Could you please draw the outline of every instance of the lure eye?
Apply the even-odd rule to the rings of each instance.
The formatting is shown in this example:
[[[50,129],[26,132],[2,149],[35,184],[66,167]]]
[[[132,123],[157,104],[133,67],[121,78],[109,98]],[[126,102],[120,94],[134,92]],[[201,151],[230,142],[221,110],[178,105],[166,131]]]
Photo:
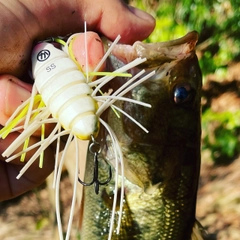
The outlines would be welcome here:
[[[192,89],[190,85],[188,84],[180,84],[176,86],[174,90],[174,102],[177,104],[185,103],[185,102],[190,100],[192,95]]]

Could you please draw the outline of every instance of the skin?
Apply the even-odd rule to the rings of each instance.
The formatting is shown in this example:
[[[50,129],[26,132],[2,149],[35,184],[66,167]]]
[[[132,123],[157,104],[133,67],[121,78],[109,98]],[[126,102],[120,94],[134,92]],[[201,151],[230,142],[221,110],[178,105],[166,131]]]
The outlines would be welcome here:
[[[30,97],[31,85],[23,82],[25,74],[27,70],[31,52],[34,42],[45,39],[50,36],[63,36],[67,34],[83,31],[83,22],[86,21],[88,30],[94,31],[107,37],[112,40],[119,34],[121,35],[121,42],[131,44],[137,40],[143,40],[151,33],[155,25],[154,19],[149,15],[137,9],[130,7],[118,0],[99,0],[97,5],[95,1],[83,0],[53,0],[49,1],[45,0],[40,1],[28,0],[14,0],[10,1],[0,0],[0,35],[1,39],[0,52],[0,124],[4,125],[6,121],[11,115],[18,105]],[[37,161],[29,169],[20,180],[16,180],[16,176],[23,164],[16,161],[9,163],[5,163],[3,158],[0,159],[0,199],[1,201],[15,197],[41,184],[52,171],[54,162],[54,150],[50,146],[45,153],[45,164],[43,169],[39,170]],[[19,134],[15,133],[5,139],[0,141],[0,155]],[[31,138],[31,144],[39,141],[38,135]],[[33,152],[27,155],[26,162],[33,153]]]

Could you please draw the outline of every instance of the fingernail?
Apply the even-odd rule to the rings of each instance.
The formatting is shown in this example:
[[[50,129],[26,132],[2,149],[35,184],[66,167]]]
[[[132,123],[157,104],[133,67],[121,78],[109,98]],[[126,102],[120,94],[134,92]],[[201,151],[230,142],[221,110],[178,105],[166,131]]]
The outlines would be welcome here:
[[[130,6],[129,7],[130,11],[135,15],[141,19],[152,22],[153,22],[154,24],[155,20],[151,15],[146,12],[134,7]]]

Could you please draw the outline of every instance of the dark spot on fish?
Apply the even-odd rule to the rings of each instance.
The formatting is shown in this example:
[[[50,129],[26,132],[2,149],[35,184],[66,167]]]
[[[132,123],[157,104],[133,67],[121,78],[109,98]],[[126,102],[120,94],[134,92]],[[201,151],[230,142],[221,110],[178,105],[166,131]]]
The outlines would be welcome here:
[[[106,189],[103,189],[101,196],[104,202],[109,209],[113,208],[112,207],[113,202],[114,198],[114,192],[107,192]],[[120,206],[119,205],[120,203],[120,201],[121,189],[118,189],[118,195],[117,202],[116,206]],[[118,207],[117,208],[116,210],[119,210]]]
[[[190,76],[192,77],[196,77],[197,73],[196,75],[196,70],[194,65],[191,65],[189,71]]]
[[[73,14],[77,11],[74,10],[70,13]]]

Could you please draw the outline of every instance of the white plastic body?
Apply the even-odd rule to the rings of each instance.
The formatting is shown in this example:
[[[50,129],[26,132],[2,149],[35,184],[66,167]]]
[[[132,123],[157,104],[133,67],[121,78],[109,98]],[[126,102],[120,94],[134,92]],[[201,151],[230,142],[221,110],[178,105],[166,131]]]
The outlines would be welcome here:
[[[90,139],[91,135],[96,136],[99,129],[99,121],[96,115],[97,107],[97,103],[91,96],[92,90],[87,83],[84,75],[66,53],[56,48],[51,43],[39,43],[34,49],[32,55],[32,71],[38,93],[39,91],[45,104],[49,109],[53,117],[58,119],[62,127],[67,130],[71,130],[74,135],[83,140]]]

